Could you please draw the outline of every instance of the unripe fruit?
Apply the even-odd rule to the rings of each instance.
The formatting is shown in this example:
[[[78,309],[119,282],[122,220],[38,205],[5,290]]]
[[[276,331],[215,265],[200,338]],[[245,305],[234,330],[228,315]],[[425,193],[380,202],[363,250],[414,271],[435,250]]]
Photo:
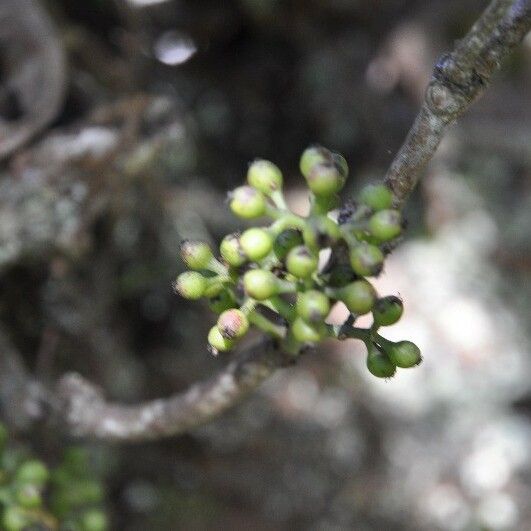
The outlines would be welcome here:
[[[221,314],[217,322],[217,326],[222,336],[227,339],[238,339],[244,336],[247,332],[249,328],[249,321],[245,314],[240,309],[229,309]]]
[[[223,336],[217,326],[213,326],[210,330],[208,336],[208,342],[212,349],[214,354],[216,354],[219,352],[223,352],[231,349],[234,344],[234,340],[228,339]]]
[[[381,378],[390,378],[396,373],[396,367],[383,351],[382,352],[376,345],[372,344],[368,347],[368,351],[366,363],[369,372],[375,376]]]
[[[198,270],[207,268],[213,258],[213,254],[208,244],[204,242],[200,241],[184,240],[180,246],[180,250],[181,256],[186,265],[191,269]]]
[[[343,287],[345,286],[354,280],[355,276],[350,265],[346,264],[338,264],[333,267],[330,273],[328,283],[332,287]]]
[[[27,528],[31,521],[27,514],[24,510],[19,507],[15,506],[7,506],[4,511],[2,519],[3,527],[7,531],[22,531]]]
[[[318,323],[323,321],[327,316],[330,310],[330,302],[327,296],[321,292],[316,290],[310,290],[305,292],[299,293],[297,297],[296,308],[297,313],[301,318],[310,323]]]
[[[236,308],[237,304],[232,292],[226,289],[223,289],[215,296],[210,299],[208,303],[210,309],[215,313],[220,314],[225,311],[231,308]]]
[[[82,531],[104,531],[108,529],[108,522],[106,514],[102,511],[97,509],[88,509],[81,517],[81,527]]]
[[[201,273],[194,271],[188,271],[179,275],[174,284],[174,290],[186,299],[195,300],[199,299],[204,295],[208,285],[208,281]]]
[[[346,160],[342,155],[337,153],[333,153],[332,156],[333,161],[340,174],[341,174],[345,182],[347,178],[349,171],[348,164]]]
[[[359,198],[361,203],[362,203],[374,210],[377,211],[383,210],[391,208],[393,201],[393,196],[391,191],[386,185],[367,185],[361,190]]]
[[[399,210],[387,209],[375,213],[369,220],[368,227],[371,234],[380,241],[385,242],[394,239],[401,233],[402,227],[402,218]]]
[[[247,271],[244,276],[243,279],[244,288],[248,295],[253,298],[260,301],[265,300],[277,294],[278,294],[278,280],[276,276],[269,271],[258,269]]]
[[[409,341],[401,341],[396,343],[388,342],[385,343],[385,349],[389,358],[397,367],[408,368],[415,366],[421,363],[422,359],[421,352],[417,345]]]
[[[334,163],[322,163],[314,166],[312,168],[306,179],[309,188],[315,195],[322,196],[327,196],[334,195],[342,189],[345,183],[345,177]]]
[[[311,249],[316,250],[333,245],[341,237],[341,233],[338,224],[331,219],[325,216],[321,216],[319,217],[308,221],[303,231],[303,238],[305,245]]]
[[[234,214],[245,219],[251,219],[259,217],[265,214],[266,206],[266,201],[263,193],[250,186],[242,186],[235,189],[230,195],[230,207]]]
[[[307,179],[313,168],[318,164],[326,163],[331,161],[331,155],[330,151],[325,148],[321,146],[311,146],[305,150],[302,154],[299,165],[302,175]]]
[[[297,278],[305,279],[310,277],[317,270],[318,264],[318,257],[312,254],[308,248],[304,246],[297,246],[288,253],[286,260],[286,269]]]
[[[364,280],[358,280],[340,289],[338,293],[339,297],[344,303],[350,311],[357,315],[362,315],[368,313],[373,307],[377,297],[376,291],[368,281]]]
[[[377,300],[372,311],[375,324],[379,326],[388,326],[396,323],[401,318],[403,311],[403,304],[400,298],[393,296],[387,296]]]
[[[49,477],[49,473],[48,469],[44,463],[38,460],[31,460],[23,463],[18,469],[16,473],[16,481],[22,484],[27,483],[41,487],[45,484]]]
[[[351,249],[349,255],[352,268],[357,275],[362,276],[376,276],[382,271],[384,259],[384,256],[381,250],[377,247],[367,243],[363,242]]]
[[[299,230],[293,229],[287,229],[279,234],[276,238],[274,242],[273,249],[278,259],[283,260],[291,249],[303,243],[302,235]]]
[[[247,178],[249,184],[266,195],[270,195],[273,191],[278,190],[282,187],[283,179],[281,171],[275,164],[269,161],[259,159],[252,162],[248,169]]]
[[[239,234],[234,233],[226,236],[222,241],[220,245],[220,253],[224,260],[232,267],[239,267],[246,262],[246,256],[241,246]]]
[[[240,244],[246,256],[252,261],[258,261],[268,255],[272,249],[273,245],[273,239],[267,230],[259,228],[251,228],[245,231],[244,231],[240,238]]]
[[[312,343],[320,341],[322,339],[322,335],[320,333],[315,327],[308,323],[300,317],[299,317],[294,320],[291,329],[292,333],[294,337],[297,341],[304,342],[312,342]]]
[[[16,499],[19,504],[23,507],[27,509],[33,509],[42,506],[42,498],[40,490],[36,485],[28,483],[21,485],[16,491]]]

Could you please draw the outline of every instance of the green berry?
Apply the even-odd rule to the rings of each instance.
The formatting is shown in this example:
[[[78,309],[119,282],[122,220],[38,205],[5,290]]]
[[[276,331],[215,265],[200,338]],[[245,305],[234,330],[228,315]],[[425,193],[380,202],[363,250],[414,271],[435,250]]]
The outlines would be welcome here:
[[[398,367],[405,368],[409,368],[420,364],[422,360],[421,352],[417,345],[409,341],[401,341],[396,343],[388,342],[385,343],[385,350],[390,360]]]
[[[181,244],[180,248],[181,256],[186,265],[191,269],[198,270],[207,268],[213,259],[213,255],[212,251],[207,243],[200,241],[184,240]]]
[[[238,339],[244,336],[247,332],[249,328],[249,322],[247,317],[240,309],[229,309],[221,314],[217,322],[217,327],[222,336],[226,339]]]
[[[80,519],[81,527],[82,531],[104,531],[108,529],[108,520],[106,515],[103,511],[96,509],[89,509],[82,514]]]
[[[390,209],[386,209],[375,213],[369,220],[368,227],[371,234],[377,239],[382,242],[386,242],[395,238],[402,232],[402,218],[400,213],[398,210]]]
[[[258,269],[254,269],[246,272],[243,278],[244,289],[250,297],[260,301],[265,300],[279,293],[278,279],[274,274],[269,271]]]
[[[266,195],[270,195],[273,191],[278,190],[282,187],[283,179],[281,171],[275,164],[269,161],[260,159],[254,161],[249,167],[247,175],[248,184]]]
[[[215,354],[229,350],[234,346],[234,340],[228,339],[223,336],[217,326],[213,326],[210,330],[208,334],[208,342],[214,354]]]
[[[220,253],[224,260],[232,267],[239,267],[246,262],[246,257],[240,243],[240,237],[238,233],[234,233],[226,236],[222,241],[220,245]]]
[[[293,229],[287,229],[279,234],[276,238],[273,245],[273,249],[278,259],[283,260],[291,249],[303,243],[302,235],[299,230]]]
[[[217,294],[209,300],[208,304],[210,309],[215,313],[220,314],[226,310],[231,308],[235,308],[237,305],[236,301],[232,292],[227,289],[223,289]]]
[[[308,221],[303,231],[303,239],[305,244],[311,249],[317,251],[322,248],[329,247],[335,243],[341,236],[340,230],[338,224],[327,216],[318,216],[320,217]]]
[[[26,483],[21,485],[17,488],[15,496],[17,501],[21,507],[28,509],[33,509],[42,506],[42,498],[40,490],[36,485],[30,483]]]
[[[49,473],[48,469],[44,463],[38,460],[30,460],[21,464],[16,473],[16,481],[22,484],[29,483],[41,488],[49,479]]]
[[[377,211],[383,210],[391,208],[393,201],[393,195],[390,189],[384,185],[367,185],[360,191],[360,202],[374,210]]]
[[[382,271],[384,259],[384,256],[381,250],[377,247],[367,243],[363,242],[350,249],[350,263],[355,273],[360,276],[376,276]]]
[[[387,296],[377,300],[372,311],[375,324],[379,326],[388,326],[396,323],[401,318],[403,311],[403,304],[400,298],[393,296]]]
[[[188,271],[179,275],[174,284],[175,291],[184,298],[192,300],[197,300],[203,296],[208,286],[208,281],[201,273],[194,271]]]
[[[376,292],[371,284],[365,280],[359,280],[351,283],[339,290],[339,299],[342,300],[349,310],[356,315],[362,315],[368,313],[373,307],[377,297]]]
[[[327,196],[334,195],[342,189],[345,183],[345,177],[334,163],[327,162],[315,165],[311,170],[306,179],[308,186],[313,193],[318,196]]]
[[[344,180],[346,180],[348,176],[349,171],[348,164],[345,158],[341,155],[337,153],[333,153],[332,156],[333,161],[340,174],[341,174]]]
[[[23,531],[32,522],[29,516],[22,508],[15,506],[9,506],[4,510],[2,519],[3,527],[6,531]]]
[[[311,146],[304,151],[301,157],[299,165],[302,175],[307,179],[312,170],[316,165],[326,163],[331,161],[331,155],[330,151],[323,147],[319,146]]]
[[[382,352],[376,345],[372,344],[368,347],[368,351],[366,363],[369,372],[375,376],[381,378],[390,378],[396,373],[396,367],[384,352]]]
[[[330,302],[327,296],[321,292],[316,290],[310,290],[308,291],[299,293],[297,297],[296,308],[297,313],[301,318],[310,323],[318,323],[323,321],[327,316],[330,310]]]
[[[297,341],[304,342],[309,342],[314,343],[319,341],[323,338],[321,334],[317,328],[308,323],[303,319],[301,317],[297,317],[294,321],[291,328],[293,336]]]
[[[268,255],[272,249],[273,245],[273,240],[267,229],[257,228],[251,228],[245,231],[244,231],[240,238],[240,244],[246,256],[252,261],[258,261]]]
[[[286,260],[286,269],[297,278],[305,279],[310,277],[317,270],[318,264],[318,257],[312,253],[306,246],[297,246],[288,253]]]
[[[354,280],[355,276],[350,265],[348,264],[336,264],[330,272],[328,280],[328,284],[332,287],[343,287],[345,286]]]
[[[248,219],[256,218],[264,215],[266,210],[266,201],[263,193],[250,186],[242,186],[235,189],[230,195],[230,207],[234,214],[241,218]]]

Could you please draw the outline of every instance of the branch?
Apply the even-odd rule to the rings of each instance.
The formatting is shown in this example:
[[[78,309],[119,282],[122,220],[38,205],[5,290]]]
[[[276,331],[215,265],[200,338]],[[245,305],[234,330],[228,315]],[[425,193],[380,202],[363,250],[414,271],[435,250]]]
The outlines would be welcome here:
[[[531,27],[531,0],[493,0],[465,37],[457,45],[453,52],[442,56],[436,65],[426,92],[422,107],[404,143],[390,166],[385,179],[386,183],[393,191],[397,206],[401,206],[415,188],[423,169],[433,156],[447,127],[457,119],[487,87],[494,72],[498,70],[503,59],[519,44]]]
[[[87,437],[112,441],[133,441],[150,440],[182,433],[210,421],[231,407],[256,388],[278,368],[290,363],[290,357],[282,352],[269,340],[262,340],[245,350],[223,370],[212,378],[192,386],[187,390],[166,399],[158,399],[134,406],[116,404],[105,401],[99,389],[76,373],[67,374],[59,381],[58,388],[59,406],[55,414],[66,426],[68,432],[75,436]]]

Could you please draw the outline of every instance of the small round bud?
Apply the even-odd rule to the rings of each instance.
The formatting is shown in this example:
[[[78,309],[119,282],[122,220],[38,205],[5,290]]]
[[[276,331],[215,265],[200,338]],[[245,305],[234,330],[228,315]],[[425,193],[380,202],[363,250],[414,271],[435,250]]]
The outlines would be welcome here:
[[[341,236],[340,230],[338,224],[331,219],[325,216],[321,216],[308,222],[303,231],[303,239],[305,244],[311,249],[318,250],[333,245]]]
[[[276,238],[274,242],[273,249],[278,259],[283,260],[287,255],[290,250],[297,246],[302,244],[303,240],[300,231],[293,229],[287,229],[279,234]]]
[[[351,312],[358,315],[362,315],[368,313],[373,307],[377,297],[376,291],[368,281],[364,280],[357,280],[340,289],[339,293],[339,297]]]
[[[243,278],[244,289],[250,297],[260,301],[265,300],[277,294],[279,290],[277,277],[269,271],[258,269],[254,269],[246,272]]]
[[[382,352],[375,344],[371,344],[368,349],[366,364],[370,373],[379,378],[391,378],[396,373],[396,367],[387,356],[384,352]]]
[[[82,514],[80,519],[81,523],[81,529],[84,531],[106,531],[109,527],[109,523],[106,515],[103,511],[96,509],[89,509]]]
[[[409,341],[399,341],[401,342],[394,343],[390,342],[385,344],[385,350],[390,360],[398,367],[405,368],[409,368],[420,364],[422,360],[421,352],[417,345]]]
[[[250,186],[242,186],[235,189],[230,195],[230,207],[234,214],[241,218],[248,219],[256,218],[264,215],[266,208],[266,201],[263,193]]]
[[[185,264],[191,269],[198,270],[207,268],[213,258],[212,251],[207,243],[200,241],[184,240],[180,246],[180,250],[181,256]]]
[[[354,280],[355,276],[354,272],[349,264],[336,264],[332,269],[329,276],[328,283],[331,287],[343,287],[350,283]]]
[[[241,246],[239,234],[234,233],[226,236],[222,241],[220,245],[220,253],[223,259],[232,267],[239,267],[246,262],[246,256]]]
[[[291,328],[294,337],[297,341],[304,342],[309,342],[314,343],[320,341],[322,337],[319,331],[313,326],[300,317],[297,317],[294,321]]]
[[[244,336],[249,329],[249,321],[245,314],[240,309],[229,309],[221,314],[217,322],[217,326],[222,336],[227,339],[238,339]]]
[[[334,195],[342,189],[345,183],[345,178],[338,169],[334,163],[322,163],[314,166],[306,178],[308,186],[315,195],[322,196],[327,196]]]
[[[331,161],[331,155],[330,151],[323,147],[319,146],[311,146],[304,151],[301,157],[299,165],[302,175],[307,179],[312,170],[316,165],[326,163]]]
[[[260,191],[266,195],[270,195],[273,191],[278,190],[282,187],[283,179],[281,171],[275,164],[269,161],[259,159],[252,162],[248,169],[247,178],[249,185]]]
[[[25,483],[18,487],[15,494],[17,502],[23,507],[27,509],[33,509],[42,506],[42,498],[40,490],[36,485],[29,483]]]
[[[344,180],[345,182],[348,176],[349,170],[348,164],[346,160],[342,155],[337,153],[333,153],[332,156],[333,161],[340,174],[341,174]]]
[[[208,304],[210,309],[215,313],[220,314],[228,309],[235,308],[237,304],[232,292],[227,289],[222,289],[221,291],[209,300]]]
[[[251,228],[245,231],[244,231],[240,238],[240,244],[246,256],[252,261],[258,261],[268,255],[272,249],[273,245],[273,240],[267,229],[257,228]]]
[[[49,473],[48,469],[44,463],[38,460],[29,460],[20,465],[16,473],[16,481],[22,484],[25,483],[32,484],[38,487],[42,487],[47,481],[49,477]]]
[[[30,525],[31,521],[26,511],[21,508],[14,505],[6,507],[3,513],[2,519],[3,527],[6,531],[22,531],[27,528],[28,525]]]
[[[376,276],[382,271],[384,259],[384,256],[381,250],[377,247],[367,243],[363,242],[351,249],[349,255],[352,268],[357,275],[362,276]]]
[[[210,330],[208,334],[208,342],[214,353],[215,354],[229,350],[234,346],[234,340],[228,339],[223,336],[217,326],[213,326]]]
[[[288,253],[286,260],[286,269],[297,278],[305,279],[310,277],[317,270],[318,264],[318,257],[312,254],[308,248],[304,246],[297,246]]]
[[[204,295],[208,285],[208,281],[201,273],[194,271],[186,271],[178,276],[174,284],[175,291],[184,298],[192,300],[196,300],[200,298]]]
[[[377,239],[384,242],[394,239],[402,232],[402,219],[401,214],[398,210],[390,209],[386,209],[375,213],[369,220],[368,228],[370,233]]]
[[[330,302],[327,296],[321,292],[316,290],[310,290],[308,291],[299,293],[297,297],[296,308],[297,313],[301,318],[310,323],[318,323],[323,321],[327,316],[330,310]]]
[[[372,311],[375,324],[379,326],[389,326],[396,323],[401,318],[403,311],[403,304],[400,298],[393,296],[387,296],[377,300]]]
[[[392,208],[393,199],[393,195],[390,189],[384,185],[367,185],[360,191],[360,202],[374,210],[378,211]]]

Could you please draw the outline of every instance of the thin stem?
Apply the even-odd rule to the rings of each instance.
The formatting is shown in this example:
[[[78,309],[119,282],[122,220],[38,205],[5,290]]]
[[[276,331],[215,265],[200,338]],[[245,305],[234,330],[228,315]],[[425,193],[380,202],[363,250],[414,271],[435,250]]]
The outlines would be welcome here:
[[[248,316],[250,322],[256,326],[261,330],[266,333],[271,335],[279,339],[284,339],[286,336],[286,328],[275,324],[266,317],[255,310],[251,312]]]

